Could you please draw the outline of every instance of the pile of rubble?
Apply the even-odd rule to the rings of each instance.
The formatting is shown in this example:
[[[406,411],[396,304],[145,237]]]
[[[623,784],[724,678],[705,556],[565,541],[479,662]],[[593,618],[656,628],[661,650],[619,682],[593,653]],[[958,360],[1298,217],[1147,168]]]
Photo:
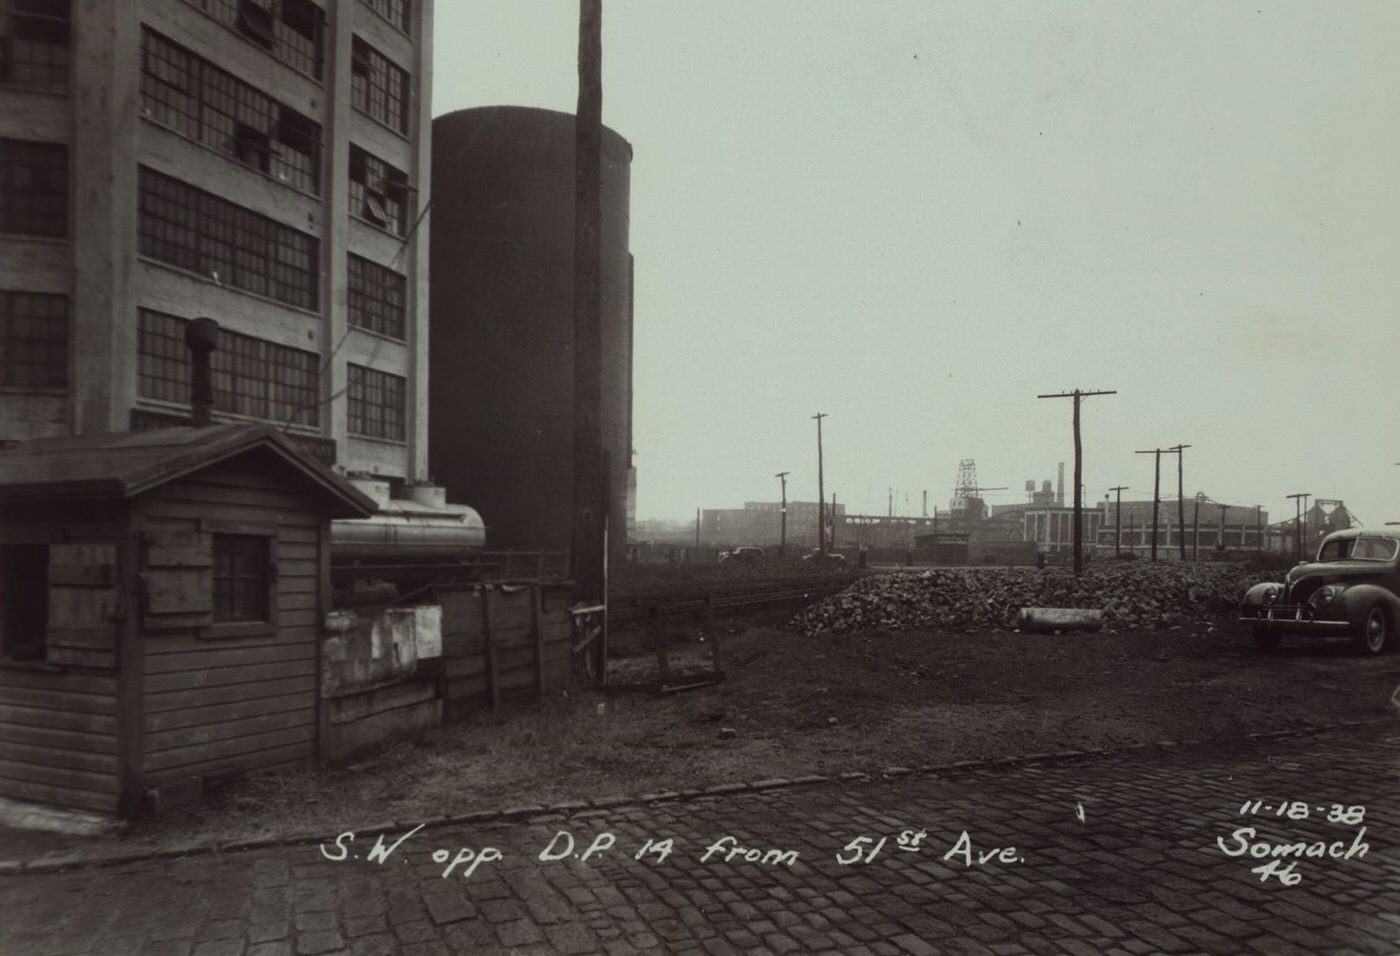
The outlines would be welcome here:
[[[792,620],[792,626],[808,635],[829,631],[859,631],[879,628],[961,630],[1014,629],[1022,607],[1080,608],[1102,610],[1104,630],[1115,631],[1163,628],[1206,621],[1233,613],[1247,588],[1260,580],[1281,579],[1281,575],[1226,563],[1195,564],[1126,562],[1090,564],[1079,578],[1063,569],[1003,568],[935,569],[919,572],[872,575],[804,610]]]

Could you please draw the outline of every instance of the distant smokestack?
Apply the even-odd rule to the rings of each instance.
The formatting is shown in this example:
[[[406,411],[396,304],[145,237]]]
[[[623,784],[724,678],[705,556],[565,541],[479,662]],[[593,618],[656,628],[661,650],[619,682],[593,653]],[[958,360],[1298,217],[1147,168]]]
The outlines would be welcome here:
[[[185,343],[191,354],[191,393],[192,421],[195,428],[209,425],[212,419],[213,397],[210,354],[217,348],[218,323],[210,317],[200,317],[193,320],[185,327]]]
[[[1058,464],[1058,475],[1056,501],[1056,507],[1064,507],[1064,462]]]

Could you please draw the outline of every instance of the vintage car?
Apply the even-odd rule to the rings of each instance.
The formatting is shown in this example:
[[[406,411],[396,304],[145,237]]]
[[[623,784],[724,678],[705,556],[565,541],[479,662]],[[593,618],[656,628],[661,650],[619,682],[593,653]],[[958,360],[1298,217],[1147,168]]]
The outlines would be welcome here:
[[[755,546],[741,546],[729,551],[720,552],[719,559],[720,563],[741,563],[762,561],[765,557],[765,552],[763,548]]]
[[[1335,636],[1349,637],[1359,652],[1373,655],[1394,644],[1400,616],[1400,529],[1355,528],[1331,533],[1324,538],[1313,561],[1298,564],[1288,572],[1283,582],[1264,582],[1251,587],[1242,600],[1240,618],[1252,624],[1255,644],[1263,650],[1275,649],[1284,635]]]
[[[824,552],[819,549],[813,549],[800,558],[803,562],[834,567],[844,567],[847,562],[844,556],[835,552]]]

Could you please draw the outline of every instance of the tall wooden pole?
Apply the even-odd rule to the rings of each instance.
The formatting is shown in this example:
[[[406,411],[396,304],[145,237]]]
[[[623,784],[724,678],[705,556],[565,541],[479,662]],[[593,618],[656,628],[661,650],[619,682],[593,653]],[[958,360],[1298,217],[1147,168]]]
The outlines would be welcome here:
[[[1155,455],[1153,506],[1150,559],[1154,563],[1157,559],[1158,527],[1160,495],[1160,459],[1163,449],[1158,448],[1151,450],[1140,450],[1135,453]]]
[[[1084,391],[1076,389],[1069,393],[1045,394],[1036,396],[1040,398],[1056,398],[1073,397],[1074,486],[1073,525],[1073,567],[1075,576],[1082,572],[1082,450],[1080,424],[1080,405],[1082,398],[1088,396],[1116,394],[1116,391]]]
[[[1302,499],[1310,496],[1310,493],[1298,493],[1285,496],[1295,500],[1295,556],[1299,562],[1303,557],[1302,510]]]
[[[827,548],[825,528],[825,512],[822,441],[822,418],[827,417],[825,413],[819,413],[811,417],[817,422],[818,472],[819,485],[818,504],[818,551],[824,554]]]
[[[1115,557],[1119,556],[1121,549],[1121,491],[1128,490],[1126,486],[1116,486],[1108,490],[1117,492],[1116,502],[1115,523]]]
[[[774,475],[781,480],[780,530],[780,547],[779,552],[780,560],[786,560],[786,520],[787,516],[786,501],[786,478],[789,472],[785,471]]]
[[[1179,444],[1167,450],[1176,454],[1178,458],[1178,512],[1179,558],[1184,563],[1186,559],[1186,545],[1184,533],[1185,526],[1184,515],[1183,468],[1182,462],[1184,457],[1183,450],[1192,446],[1183,444]]]
[[[590,606],[606,602],[605,525],[606,490],[601,422],[602,364],[601,321],[601,141],[602,137],[601,0],[580,0],[578,59],[578,99],[575,146],[574,311],[574,387],[573,574],[578,602]],[[605,660],[606,629],[594,652],[599,663]]]

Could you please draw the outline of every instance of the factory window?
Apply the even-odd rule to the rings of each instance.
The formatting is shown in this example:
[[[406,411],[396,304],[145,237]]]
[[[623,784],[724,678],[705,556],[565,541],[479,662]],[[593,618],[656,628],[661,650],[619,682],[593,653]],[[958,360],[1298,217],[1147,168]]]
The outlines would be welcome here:
[[[325,25],[325,10],[310,0],[205,0],[186,0],[189,5],[198,8],[266,50],[287,65],[318,80],[322,78]]]
[[[404,235],[407,228],[408,199],[410,190],[406,174],[370,153],[352,144],[350,148],[350,164],[349,207],[352,213],[398,235]]]
[[[10,291],[0,291],[0,386],[62,389],[68,386],[68,299],[64,295]]]
[[[0,0],[0,83],[43,89],[66,89],[68,84],[70,53],[70,0]]]
[[[319,425],[319,376],[317,355],[312,353],[220,328],[217,349],[210,355],[215,410],[285,424]],[[143,397],[185,405],[190,403],[190,357],[184,340],[186,319],[142,308],[139,312],[139,342],[138,393]]]
[[[406,280],[403,275],[350,253],[348,259],[348,320],[350,325],[366,329],[401,340],[405,338],[406,312]]]
[[[143,34],[142,111],[148,117],[298,189],[315,194],[320,192],[321,126],[313,120],[277,101],[156,33],[147,29]]]
[[[404,32],[409,31],[409,21],[411,10],[409,0],[367,0],[368,6],[386,20]]]
[[[402,441],[405,437],[405,402],[406,382],[405,378],[349,363],[348,368],[348,432],[353,435]]]
[[[66,145],[11,139],[0,139],[0,234],[13,234],[63,239],[68,233],[68,154]]]
[[[264,622],[270,620],[273,597],[270,552],[271,537],[266,535],[213,533],[212,538],[212,618],[215,623],[246,622]]]
[[[352,105],[400,133],[408,133],[409,74],[359,37],[354,37],[352,45],[351,72],[351,97]]]
[[[140,171],[139,251],[144,256],[212,278],[217,282],[305,309],[317,309],[319,276],[319,240],[175,179],[142,167]]]

